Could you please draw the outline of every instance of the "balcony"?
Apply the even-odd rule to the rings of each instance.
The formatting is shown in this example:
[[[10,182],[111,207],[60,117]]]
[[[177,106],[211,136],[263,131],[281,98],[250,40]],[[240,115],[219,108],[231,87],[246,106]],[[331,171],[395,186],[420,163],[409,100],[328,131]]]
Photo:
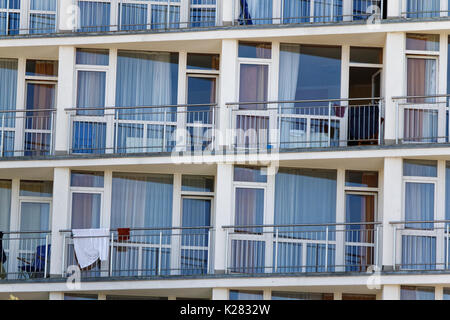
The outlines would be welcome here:
[[[281,273],[285,274],[308,273],[365,272],[372,266],[380,266],[379,251],[379,240],[381,236],[381,227],[379,223],[349,223],[347,224],[316,224],[243,226],[230,226],[224,227],[227,234],[226,264],[227,272],[231,274],[264,274]]]
[[[212,247],[214,233],[211,227],[200,227],[170,228],[141,228],[127,229],[125,236],[120,229],[111,231],[108,241],[109,246],[108,259],[103,262],[99,260],[91,266],[81,269],[81,278],[116,277],[120,278],[129,277],[145,277],[186,275],[206,275],[212,273]],[[74,238],[71,231],[63,230],[63,246],[62,277],[70,276],[67,271],[70,266],[79,267],[74,248]]]
[[[0,239],[0,245],[2,243],[3,251],[0,250],[0,263],[3,263],[4,273],[0,275],[0,280],[21,280],[47,278],[49,275],[51,248],[50,241],[51,237],[49,231],[32,231],[28,232],[3,232],[3,240]]]
[[[377,98],[369,99],[283,101],[273,102],[247,102],[228,104],[231,114],[232,128],[235,132],[234,147],[238,150],[289,150],[305,148],[322,148],[373,145],[383,145],[384,127],[384,113],[382,100]]]
[[[449,141],[448,110],[448,95],[436,95],[434,96],[421,96],[397,97],[393,99],[396,105],[396,121],[397,125],[396,140],[397,144],[446,143]]]
[[[99,108],[67,109],[70,121],[70,145],[69,154],[106,154],[159,153],[163,152],[184,151],[212,150],[213,138],[216,120],[216,105],[186,105],[166,106]]]
[[[0,158],[19,157],[32,157],[52,155],[54,143],[55,117],[56,110],[52,109],[40,109],[42,110],[4,111],[0,111]]]
[[[446,220],[440,221],[408,221],[392,222],[393,232],[393,252],[394,270],[399,271],[421,271],[444,270],[449,270],[450,221]]]

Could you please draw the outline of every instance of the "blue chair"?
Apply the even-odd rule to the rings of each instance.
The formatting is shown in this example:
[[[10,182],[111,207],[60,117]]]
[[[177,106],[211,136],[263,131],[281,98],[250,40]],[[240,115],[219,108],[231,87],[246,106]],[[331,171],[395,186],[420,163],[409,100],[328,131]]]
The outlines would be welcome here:
[[[36,247],[36,252],[33,259],[30,261],[20,257],[16,258],[25,263],[19,267],[19,272],[26,278],[40,278],[44,277],[45,268],[46,254],[45,249],[45,245],[40,245]],[[47,266],[49,265],[51,249],[51,245],[48,245],[47,250],[48,259],[47,260]]]

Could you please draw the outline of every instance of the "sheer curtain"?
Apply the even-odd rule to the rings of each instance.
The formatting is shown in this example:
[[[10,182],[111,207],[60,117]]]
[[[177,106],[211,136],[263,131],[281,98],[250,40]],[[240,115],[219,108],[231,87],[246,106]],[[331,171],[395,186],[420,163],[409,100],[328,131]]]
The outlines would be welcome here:
[[[10,180],[0,180],[0,203],[2,204],[0,207],[0,231],[6,232],[5,231],[10,231],[10,218],[11,196],[11,190],[12,184]]]
[[[15,59],[0,59],[0,111],[16,110],[17,83],[17,75],[18,61]],[[15,134],[14,127],[15,129],[15,113],[0,113],[0,127],[4,127],[3,136],[0,132],[0,144],[3,149],[3,156],[9,156],[13,155]]]
[[[80,1],[77,2],[80,10],[80,21],[79,25],[81,33],[82,32],[110,31],[110,20],[110,11],[111,4],[108,2]]]
[[[120,27],[121,30],[142,30],[148,27],[147,15],[148,9],[149,4],[124,3],[119,3]]]
[[[325,22],[342,21],[343,7],[343,3],[342,5],[343,0],[314,0],[314,10],[315,22]]]
[[[178,66],[178,54],[158,52],[119,51],[118,56],[117,68],[116,107],[162,106],[177,105]],[[118,135],[117,148],[124,151],[137,150],[142,151],[145,145],[149,152],[162,151],[164,122],[176,122],[176,108],[162,108],[142,108],[118,110],[118,119],[127,120],[156,121],[162,124],[132,124],[122,123],[118,125]],[[143,142],[144,130],[147,131],[147,141]],[[165,128],[169,133],[173,131],[173,125]],[[166,134],[166,139],[170,140],[170,134]],[[169,145],[170,141],[165,141]]]
[[[280,168],[276,176],[275,189],[275,210],[274,221],[275,225],[314,224],[336,223],[336,183],[337,175],[336,171],[326,170],[296,169]],[[285,241],[279,245],[278,258],[278,266],[286,271],[302,271],[302,246],[307,245],[307,271],[323,271],[325,266],[325,246],[317,243],[317,240],[323,240],[326,236],[324,227],[316,227],[293,227],[280,229],[283,237],[295,239],[299,238],[312,240],[307,244],[301,244]],[[329,256],[328,264],[332,267],[334,259],[334,246],[329,246],[328,250]],[[333,227],[330,227],[329,239],[334,239]]]
[[[78,193],[74,192],[72,195],[72,229],[83,229],[100,228],[101,203],[101,195],[93,193]]]
[[[435,17],[440,16],[440,0],[407,0],[407,6],[406,10],[407,14],[407,17],[412,18]]]
[[[30,33],[48,33],[55,32],[56,24],[56,16],[57,4],[56,0],[31,0],[30,5],[30,26],[29,24]],[[36,13],[40,11],[46,13]],[[32,12],[35,10],[36,12]]]
[[[295,101],[300,70],[300,65],[301,49],[300,45],[294,44],[282,44],[280,50],[279,100],[284,101]],[[280,148],[291,148],[300,147],[306,140],[306,128],[301,126],[303,119],[283,117],[281,121],[280,136]],[[288,104],[284,103],[279,106],[279,108],[282,114],[293,114],[297,113],[295,109],[295,104],[291,103]]]
[[[435,98],[411,98],[408,102],[419,105],[419,109],[405,109],[404,118],[404,140],[430,142],[436,141],[438,133],[438,105],[433,103]],[[432,96],[437,94],[437,80],[436,59],[407,58],[407,92],[408,96]],[[424,108],[428,102],[431,109],[420,109],[420,104],[424,104]]]
[[[283,23],[304,23],[310,21],[310,4],[311,0],[284,0],[283,7]]]
[[[239,0],[240,7],[240,11],[239,24],[243,25],[269,24],[272,23],[273,7],[273,0]]]

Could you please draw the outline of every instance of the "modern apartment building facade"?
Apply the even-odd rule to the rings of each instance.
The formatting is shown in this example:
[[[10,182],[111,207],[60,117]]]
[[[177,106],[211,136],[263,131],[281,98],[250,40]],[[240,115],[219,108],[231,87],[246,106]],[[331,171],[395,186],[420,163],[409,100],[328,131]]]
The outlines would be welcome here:
[[[449,123],[450,53],[450,2],[444,0],[35,0],[0,0],[0,218],[1,246],[0,299],[8,299],[11,294],[20,299],[370,299],[450,299],[450,127]],[[106,229],[107,256],[82,269],[75,253],[76,229]],[[95,235],[84,239],[98,242]]]

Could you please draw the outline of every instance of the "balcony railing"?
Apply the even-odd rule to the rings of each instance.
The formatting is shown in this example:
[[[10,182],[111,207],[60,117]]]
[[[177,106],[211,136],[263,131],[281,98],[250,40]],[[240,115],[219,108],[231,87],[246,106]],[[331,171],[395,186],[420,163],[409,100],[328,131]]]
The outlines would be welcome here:
[[[350,223],[346,224],[316,224],[243,226],[230,226],[224,227],[226,231],[226,269],[228,273],[248,274],[271,273],[313,273],[336,272],[366,272],[370,266],[379,266],[379,243],[381,227],[379,223]]]
[[[88,267],[80,270],[83,278],[111,277],[140,277],[182,275],[205,275],[212,272],[212,265],[213,239],[214,233],[212,227],[200,227],[170,228],[136,228],[128,230],[126,235],[122,234],[116,230],[112,230],[108,242],[109,246],[108,259],[104,261],[99,261]],[[63,230],[64,238],[62,272],[63,277],[70,275],[70,266],[79,267],[74,248],[74,238],[70,231]]]
[[[131,0],[105,1],[95,1],[73,0],[72,7],[57,8],[59,0],[48,1],[45,5],[28,0],[17,0],[6,2],[4,7],[0,6],[0,36],[35,35],[47,35],[74,32],[92,33],[126,31],[154,31],[158,32],[173,29],[194,28],[192,29],[214,27],[218,25],[218,12],[217,8],[220,0],[205,1],[175,0],[142,1],[138,2]],[[64,30],[58,30],[58,24],[65,18]],[[27,15],[22,13],[27,11],[20,8],[29,8]]]
[[[369,98],[367,99],[322,100],[281,101],[275,102],[248,102],[229,104],[231,115],[231,125],[235,136],[234,147],[239,150],[264,149],[287,149],[310,148],[342,147],[360,145],[383,145],[384,127],[384,114],[382,100],[378,98]]]
[[[51,248],[50,241],[51,239],[49,231],[30,231],[26,232],[3,232],[3,238],[1,241],[4,252],[0,252],[0,264],[3,264],[4,273],[0,273],[0,280],[19,280],[45,278],[49,275]]]
[[[92,154],[113,153],[117,154],[166,152],[179,151],[195,151],[213,148],[216,112],[215,114],[216,105],[202,105],[147,106],[141,107],[89,108],[67,109],[70,121],[69,152],[73,154]]]
[[[440,221],[410,221],[392,222],[393,232],[393,253],[394,269],[398,271],[407,270],[405,271],[417,270],[421,271],[430,270],[449,270],[450,256],[449,258],[450,230],[450,220],[442,220]]]
[[[448,17],[450,12],[448,9],[448,0],[407,0],[403,1],[400,1],[401,13],[401,17],[409,19],[419,20],[430,20],[443,18]]]
[[[53,155],[55,120],[55,109],[41,109],[39,110],[28,110],[0,111],[0,158],[5,157],[32,156]]]
[[[396,97],[393,99],[396,104],[396,120],[397,126],[396,139],[396,143],[444,143],[448,142],[449,133],[448,118],[448,95],[437,95],[433,96],[422,96]]]
[[[370,18],[381,19],[383,14],[384,4],[384,0],[368,0],[348,1],[349,9],[351,5],[351,12],[344,12],[344,1],[334,0],[327,1],[319,0],[304,1],[284,0],[263,1],[243,0],[233,0],[235,17],[234,22],[235,25],[256,25],[279,24],[308,24],[339,23],[345,21],[357,21],[366,20]]]

